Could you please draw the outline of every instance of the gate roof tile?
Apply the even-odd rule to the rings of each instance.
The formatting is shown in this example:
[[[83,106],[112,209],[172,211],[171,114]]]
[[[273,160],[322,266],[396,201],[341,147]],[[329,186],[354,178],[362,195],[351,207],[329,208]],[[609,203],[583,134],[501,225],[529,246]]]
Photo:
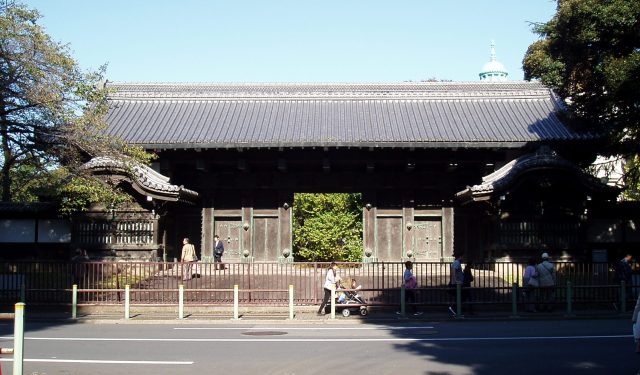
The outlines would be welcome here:
[[[530,142],[579,140],[593,138],[590,134],[576,133],[561,122],[557,115],[563,108],[561,102],[550,89],[537,82],[512,81],[500,83],[469,82],[465,83],[438,82],[381,84],[171,84],[167,83],[107,84],[112,91],[109,98],[110,109],[107,115],[108,134],[147,148],[201,148],[328,147],[519,147]]]

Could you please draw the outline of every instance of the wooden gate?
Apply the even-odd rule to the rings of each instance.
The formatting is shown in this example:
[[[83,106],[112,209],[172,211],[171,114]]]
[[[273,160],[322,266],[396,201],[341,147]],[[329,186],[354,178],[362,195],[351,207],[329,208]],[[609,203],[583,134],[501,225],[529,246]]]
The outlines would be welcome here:
[[[387,261],[396,261],[401,259],[403,250],[402,225],[402,217],[376,217],[376,237],[375,241],[376,247],[376,252],[378,260]]]
[[[440,217],[415,217],[415,223],[412,228],[413,234],[412,249],[416,260],[423,261],[440,261],[443,255],[442,250],[442,222]]]
[[[253,222],[253,241],[254,245],[253,250],[253,256],[255,261],[271,261],[279,256],[278,241],[279,237],[278,224],[278,216],[272,217],[254,217]]]
[[[219,235],[221,241],[223,242],[225,249],[223,260],[231,261],[240,259],[242,246],[241,240],[242,236],[242,225],[241,218],[221,217],[215,217],[214,233]]]

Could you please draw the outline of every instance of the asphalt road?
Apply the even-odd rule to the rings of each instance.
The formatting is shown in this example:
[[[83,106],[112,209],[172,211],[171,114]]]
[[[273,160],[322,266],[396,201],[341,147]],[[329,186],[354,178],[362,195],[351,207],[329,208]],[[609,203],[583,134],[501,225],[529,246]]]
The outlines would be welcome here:
[[[155,374],[401,374],[459,375],[482,374],[636,374],[640,366],[640,355],[636,355],[629,321],[619,320],[585,320],[474,322],[430,322],[392,321],[372,323],[335,323],[291,324],[272,323],[248,324],[244,323],[190,324],[49,324],[28,321],[25,343],[25,374],[51,375],[58,374]],[[12,347],[12,324],[3,322],[0,326],[0,347]],[[12,374],[10,356],[1,355],[2,375]]]

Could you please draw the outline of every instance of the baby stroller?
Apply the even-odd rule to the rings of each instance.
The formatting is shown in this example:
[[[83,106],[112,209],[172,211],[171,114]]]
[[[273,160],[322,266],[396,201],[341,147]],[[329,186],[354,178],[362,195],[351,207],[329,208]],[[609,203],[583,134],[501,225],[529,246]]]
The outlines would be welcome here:
[[[352,307],[347,306],[342,308],[342,314],[345,318],[351,315],[351,313],[359,312],[361,316],[365,316],[369,313],[364,298],[358,294],[357,290],[362,288],[362,286],[352,287],[352,289],[357,289],[354,291],[346,291],[344,287],[339,283],[337,285],[338,296],[336,298],[338,304],[349,305],[357,305]],[[355,280],[353,280],[351,285],[355,285]]]

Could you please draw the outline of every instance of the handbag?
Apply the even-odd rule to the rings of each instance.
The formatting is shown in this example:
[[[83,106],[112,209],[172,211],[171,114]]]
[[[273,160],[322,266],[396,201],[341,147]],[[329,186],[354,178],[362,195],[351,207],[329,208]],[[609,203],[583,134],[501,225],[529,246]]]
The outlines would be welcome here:
[[[411,276],[407,281],[405,284],[405,288],[410,289],[415,289],[417,286],[417,281],[415,277],[416,276]]]

